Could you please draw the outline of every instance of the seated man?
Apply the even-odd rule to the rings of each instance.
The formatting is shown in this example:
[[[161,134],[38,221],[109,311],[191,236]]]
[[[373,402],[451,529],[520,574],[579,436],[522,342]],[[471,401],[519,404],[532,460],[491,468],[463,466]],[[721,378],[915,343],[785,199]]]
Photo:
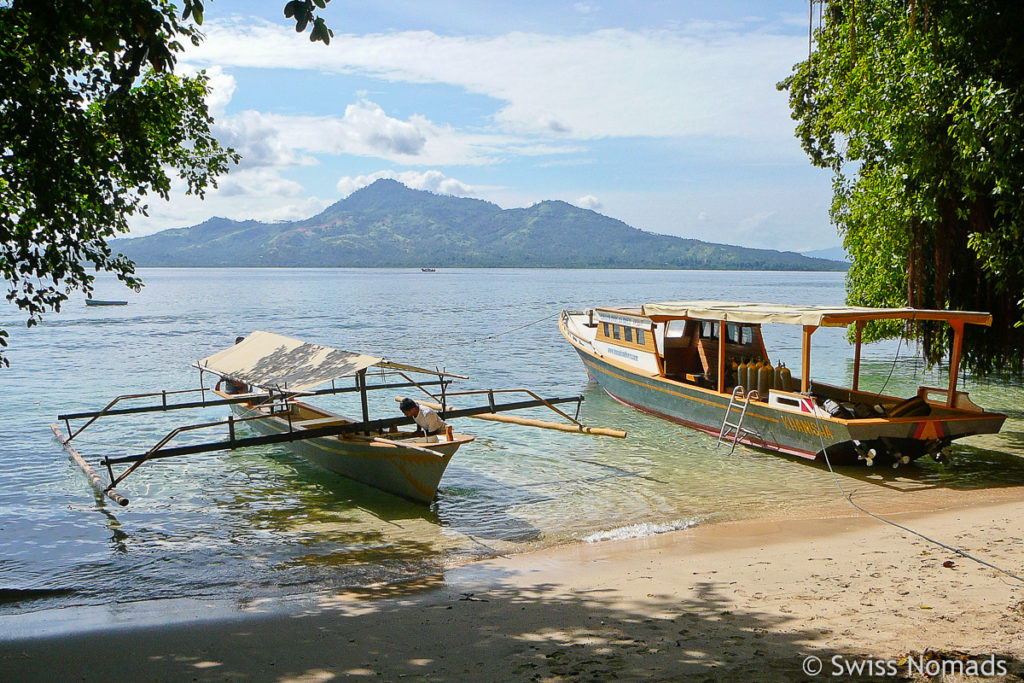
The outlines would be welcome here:
[[[404,398],[400,404],[400,408],[403,414],[409,417],[413,418],[418,427],[416,434],[422,434],[435,440],[438,434],[444,433],[448,426],[431,408],[419,404],[411,398]]]

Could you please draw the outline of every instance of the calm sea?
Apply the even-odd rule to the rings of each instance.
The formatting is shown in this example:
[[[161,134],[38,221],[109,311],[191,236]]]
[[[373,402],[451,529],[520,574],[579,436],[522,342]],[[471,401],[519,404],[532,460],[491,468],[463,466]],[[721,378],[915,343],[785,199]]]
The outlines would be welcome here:
[[[710,437],[624,408],[589,383],[582,364],[556,331],[560,309],[695,298],[840,305],[845,294],[842,274],[600,270],[442,270],[432,274],[396,269],[150,269],[140,272],[147,286],[137,295],[101,279],[96,298],[129,299],[129,306],[96,308],[75,299],[37,328],[27,329],[12,307],[5,307],[3,325],[11,331],[10,369],[0,370],[0,446],[5,457],[0,472],[0,616],[74,605],[106,605],[169,597],[218,598],[243,604],[257,598],[378,584],[425,575],[467,559],[519,552],[547,545],[644,535],[739,518],[850,512],[827,468],[741,448],[731,456]],[[278,446],[147,462],[120,487],[133,503],[123,509],[99,497],[49,431],[58,413],[100,408],[115,395],[196,387],[199,375],[190,365],[256,328],[471,376],[455,389],[528,388],[548,396],[584,395],[583,422],[628,430],[626,441],[467,420],[458,425],[478,439],[458,453],[443,479],[438,500],[428,509],[317,470]],[[928,462],[895,471],[842,470],[838,481],[864,505],[900,510],[921,489],[952,492],[1024,486],[1024,391],[1010,383],[968,381],[973,400],[1011,416],[1002,434],[956,445],[951,467]],[[183,420],[214,421],[227,410],[212,408],[188,413],[111,418],[83,434],[77,447],[89,459],[144,450]],[[903,344],[867,346],[862,387],[909,395],[923,378],[935,382]],[[812,365],[816,379],[847,383],[852,369],[852,351],[840,330],[818,330]],[[799,368],[799,330],[765,328],[769,352]],[[376,392],[370,407],[378,415],[397,416],[393,393]],[[333,397],[323,405],[355,414],[349,398]]]

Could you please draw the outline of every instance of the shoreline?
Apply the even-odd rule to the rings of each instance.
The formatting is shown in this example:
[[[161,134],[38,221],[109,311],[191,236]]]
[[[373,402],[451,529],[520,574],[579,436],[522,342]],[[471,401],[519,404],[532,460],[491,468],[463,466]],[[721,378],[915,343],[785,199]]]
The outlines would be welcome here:
[[[671,678],[675,676],[800,678],[804,656],[817,655],[829,674],[835,659],[888,661],[928,649],[1003,657],[1011,677],[1024,674],[1024,583],[860,513],[821,519],[758,519],[718,523],[639,538],[565,545],[464,564],[422,579],[349,591],[225,604],[216,600],[154,601],[93,608],[70,608],[0,617],[0,673],[7,680],[49,678],[96,680],[125,675],[146,680],[272,678],[280,680],[329,680],[335,677],[440,680],[575,680],[579,678]],[[886,515],[893,520],[1020,575],[1024,575],[1024,499],[1008,492],[968,506]]]

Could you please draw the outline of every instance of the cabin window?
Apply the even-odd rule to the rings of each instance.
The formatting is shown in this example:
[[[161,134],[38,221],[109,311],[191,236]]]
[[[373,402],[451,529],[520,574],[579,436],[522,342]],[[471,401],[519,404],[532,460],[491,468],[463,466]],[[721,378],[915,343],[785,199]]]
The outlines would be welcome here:
[[[726,324],[726,338],[727,342],[735,344],[741,343],[741,327],[736,324]]]
[[[700,337],[708,339],[718,339],[718,324],[710,321],[701,321],[701,328]]]
[[[645,338],[645,334],[643,330],[637,329],[636,332],[636,340],[637,344],[642,345],[646,345]]]
[[[685,321],[679,320],[673,320],[666,323],[665,337],[670,338],[682,338],[685,331]]]
[[[633,329],[627,326],[624,326],[623,329],[624,341],[632,343],[633,341]]]
[[[603,335],[606,339],[610,337],[609,323],[605,322],[602,323],[603,329]]]
[[[745,326],[741,328],[741,334],[740,343],[743,345],[749,345],[753,343],[753,327]]]
[[[613,339],[617,340],[621,340],[620,326],[612,324]]]

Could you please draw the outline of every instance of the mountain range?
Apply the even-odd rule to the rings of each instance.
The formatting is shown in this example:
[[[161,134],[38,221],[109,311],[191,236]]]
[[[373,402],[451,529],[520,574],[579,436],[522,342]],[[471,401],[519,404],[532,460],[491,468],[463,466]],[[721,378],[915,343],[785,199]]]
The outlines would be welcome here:
[[[131,258],[138,266],[261,267],[533,267],[782,270],[846,270],[845,263],[787,252],[724,245],[642,231],[615,219],[560,201],[543,201],[528,208],[506,209],[482,200],[441,195],[410,189],[394,180],[382,179],[357,191],[313,217],[298,221],[270,223],[213,218],[192,227],[165,230],[149,236],[112,240],[109,246]]]

